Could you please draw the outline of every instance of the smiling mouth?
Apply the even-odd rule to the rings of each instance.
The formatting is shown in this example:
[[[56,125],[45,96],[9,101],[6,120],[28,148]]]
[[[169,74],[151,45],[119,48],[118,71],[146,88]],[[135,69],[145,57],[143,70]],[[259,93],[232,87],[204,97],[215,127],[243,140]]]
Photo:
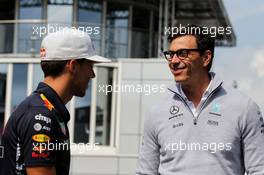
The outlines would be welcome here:
[[[171,66],[170,67],[173,72],[177,72],[181,71],[187,67],[184,65],[182,65],[180,66],[175,64]]]

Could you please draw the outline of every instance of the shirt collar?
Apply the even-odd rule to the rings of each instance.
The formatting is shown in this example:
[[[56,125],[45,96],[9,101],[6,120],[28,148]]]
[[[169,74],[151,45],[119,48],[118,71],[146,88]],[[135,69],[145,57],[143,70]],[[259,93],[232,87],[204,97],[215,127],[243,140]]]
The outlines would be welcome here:
[[[217,87],[222,85],[223,81],[218,77],[216,75],[214,72],[209,72],[209,74],[211,78],[210,82],[208,86],[203,95],[204,98],[204,96],[208,97],[210,93],[216,89]],[[181,96],[185,99],[187,98],[184,93],[181,87],[180,83],[175,82],[177,83],[171,86],[167,89]]]
[[[65,123],[69,123],[68,122],[70,119],[70,115],[65,105],[57,93],[49,86],[45,83],[44,82],[40,82],[38,85],[37,89],[34,91],[38,93],[43,93],[47,98],[54,106],[62,116],[63,119]]]
[[[207,98],[210,93],[211,93],[212,89],[212,86],[213,82],[212,84],[214,77],[211,73],[209,73],[210,79],[210,81],[206,89],[203,94],[202,98]],[[181,84],[177,83],[179,84],[176,85],[180,94],[181,95],[185,98],[187,99],[187,98],[182,88]]]

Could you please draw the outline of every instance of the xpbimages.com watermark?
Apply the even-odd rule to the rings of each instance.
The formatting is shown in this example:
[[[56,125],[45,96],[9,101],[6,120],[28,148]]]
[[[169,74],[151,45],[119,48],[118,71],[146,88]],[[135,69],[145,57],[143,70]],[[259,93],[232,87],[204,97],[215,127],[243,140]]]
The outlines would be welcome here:
[[[99,35],[100,33],[100,27],[98,26],[80,26],[76,27],[72,26],[64,26],[56,24],[48,24],[44,26],[38,25],[36,25],[32,26],[32,34],[41,38],[42,37],[50,33],[53,33],[59,31],[66,31],[66,30],[71,28],[72,29],[78,29],[76,30],[84,32],[90,35]]]
[[[103,93],[106,95],[113,93],[111,92],[124,93],[141,93],[145,95],[150,95],[153,93],[164,93],[166,90],[166,86],[163,84],[116,84],[112,85],[106,84],[108,85],[100,84],[98,86],[98,91],[99,93]]]
[[[169,152],[173,153],[177,151],[208,151],[211,153],[215,153],[219,151],[230,151],[232,148],[232,143],[219,143],[213,142],[209,143],[205,142],[201,143],[195,142],[183,142],[180,140],[179,142],[175,142],[165,143],[164,146],[164,150]]]
[[[33,151],[40,153],[42,153],[46,151],[51,151],[55,150],[57,151],[70,150],[79,153],[83,153],[87,151],[97,151],[101,148],[97,145],[99,145],[99,143],[93,143],[95,144],[87,143],[76,143],[58,142],[52,142],[46,141],[48,142],[40,142],[42,143],[37,142],[33,142]]]
[[[32,145],[32,157],[38,158],[43,157],[43,158],[48,157],[51,151],[65,151],[70,150],[78,154],[81,154],[88,151],[96,151],[100,150],[99,143],[93,143],[95,144],[87,143],[77,143],[59,142],[52,142],[48,141],[46,142],[33,142]],[[0,159],[4,158],[4,146],[0,146]],[[17,150],[21,150],[21,149],[20,145],[17,149]]]
[[[184,26],[180,24],[179,26],[173,26],[169,27],[165,26],[164,29],[164,35],[168,35],[166,36],[173,35],[171,36],[176,35],[181,34],[179,35],[188,34],[192,34],[198,35],[202,34],[207,35],[209,34],[211,37],[215,37],[218,35],[231,35],[232,33],[232,27],[228,26],[229,27],[217,26],[205,26],[201,27],[195,26],[189,26],[191,25]]]

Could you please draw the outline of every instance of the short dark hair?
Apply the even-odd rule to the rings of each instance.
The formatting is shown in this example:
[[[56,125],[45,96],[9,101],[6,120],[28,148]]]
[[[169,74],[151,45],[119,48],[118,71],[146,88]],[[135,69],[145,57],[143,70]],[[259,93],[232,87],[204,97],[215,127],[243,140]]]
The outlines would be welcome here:
[[[175,27],[175,29],[181,29],[177,31],[178,32],[172,31],[171,33],[168,38],[168,39],[170,43],[176,38],[187,35],[193,35],[196,39],[197,46],[200,51],[200,54],[205,54],[203,53],[207,50],[210,50],[212,54],[212,57],[210,62],[207,67],[207,71],[209,72],[212,66],[213,59],[214,55],[215,42],[215,38],[211,36],[209,32],[207,33],[203,32],[203,28],[199,26],[195,25],[186,25],[188,26]]]
[[[63,60],[59,61],[41,61],[41,66],[42,70],[44,73],[44,77],[51,76],[55,78],[56,77],[60,76],[63,72],[65,68],[65,66],[69,60]],[[84,58],[80,58],[82,59],[77,59],[77,61],[80,65],[84,63],[83,62],[87,59]]]

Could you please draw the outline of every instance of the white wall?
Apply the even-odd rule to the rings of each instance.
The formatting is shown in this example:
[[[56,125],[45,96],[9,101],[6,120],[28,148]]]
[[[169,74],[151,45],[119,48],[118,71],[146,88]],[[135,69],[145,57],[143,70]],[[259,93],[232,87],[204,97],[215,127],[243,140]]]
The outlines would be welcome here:
[[[136,167],[137,159],[143,128],[144,115],[150,107],[159,101],[165,93],[153,93],[147,96],[148,92],[140,93],[129,91],[131,92],[120,92],[120,107],[120,117],[119,131],[118,135],[119,139],[116,155],[89,155],[85,156],[81,155],[77,156],[73,154],[72,158],[71,171],[73,175],[130,175],[134,174]],[[173,84],[173,80],[165,60],[155,59],[120,59],[118,60],[120,72],[121,85],[133,85],[136,87],[147,85],[163,86]]]

